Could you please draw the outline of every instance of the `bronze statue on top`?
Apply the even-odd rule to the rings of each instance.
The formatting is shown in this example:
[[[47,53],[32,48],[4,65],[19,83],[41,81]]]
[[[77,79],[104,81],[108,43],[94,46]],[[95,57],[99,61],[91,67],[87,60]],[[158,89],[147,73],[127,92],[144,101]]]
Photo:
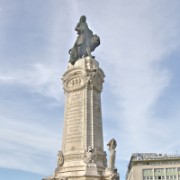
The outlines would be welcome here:
[[[81,16],[79,22],[74,30],[77,31],[78,36],[72,49],[69,50],[70,58],[69,62],[73,65],[74,65],[77,60],[83,57],[90,56],[91,56],[91,52],[95,50],[96,47],[100,45],[100,39],[97,35],[93,35],[93,32],[89,29],[87,24],[86,22],[86,18],[85,16]]]

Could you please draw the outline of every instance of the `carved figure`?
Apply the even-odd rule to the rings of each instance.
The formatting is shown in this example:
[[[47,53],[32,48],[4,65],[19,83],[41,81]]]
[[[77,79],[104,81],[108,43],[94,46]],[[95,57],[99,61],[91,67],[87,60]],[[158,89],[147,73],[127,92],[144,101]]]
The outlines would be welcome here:
[[[115,168],[115,162],[116,150],[115,149],[117,145],[116,141],[113,137],[113,139],[111,139],[107,145],[108,146],[109,146],[110,153],[110,157],[109,161],[108,165],[109,163],[108,167],[110,170],[114,170]]]
[[[58,154],[58,164],[57,162],[58,166],[62,166],[64,162],[64,159],[62,151],[59,151]]]
[[[78,36],[72,49],[69,50],[70,58],[69,62],[72,64],[76,64],[74,63],[79,59],[83,57],[90,56],[91,56],[91,52],[94,51],[95,48],[100,45],[100,39],[97,35],[93,35],[93,32],[89,29],[87,24],[86,22],[86,18],[85,16],[81,16],[79,22],[74,30],[77,31]]]
[[[89,145],[88,149],[84,154],[84,162],[87,163],[94,163],[96,160],[96,154],[94,149],[90,146]]]
[[[107,145],[108,146],[110,151],[114,149],[114,151],[117,146],[116,140],[114,138],[112,139],[111,139]]]
[[[64,162],[64,159],[62,151],[59,151],[58,154],[57,167],[55,170],[53,177],[53,180],[57,179],[55,178],[59,171]]]

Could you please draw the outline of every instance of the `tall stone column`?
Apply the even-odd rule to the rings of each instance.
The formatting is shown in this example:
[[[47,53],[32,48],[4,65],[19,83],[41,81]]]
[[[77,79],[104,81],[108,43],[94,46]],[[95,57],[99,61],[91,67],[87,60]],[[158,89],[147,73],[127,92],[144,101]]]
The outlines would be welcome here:
[[[68,69],[65,73],[62,78],[65,95],[65,105],[64,124],[63,133],[62,148],[58,156],[59,156],[58,167],[54,175],[55,178],[64,178],[68,177],[68,180],[72,178],[76,178],[78,179],[88,177],[94,177],[94,179],[99,179],[102,173],[106,167],[106,160],[103,143],[102,115],[101,112],[101,97],[102,85],[104,81],[104,75],[103,71],[99,67],[99,63],[94,59],[90,57],[86,57],[78,60],[75,65],[69,64]]]
[[[103,140],[102,120],[101,105],[101,93],[105,75],[99,66],[99,63],[92,57],[91,52],[95,50],[96,47],[100,45],[100,38],[90,30],[86,21],[86,18],[83,14],[80,18],[75,28],[78,35],[73,47],[69,50],[70,58],[67,71],[65,73],[62,78],[65,97],[65,102],[64,125],[63,132],[62,147],[58,154],[58,160],[57,167],[53,175],[42,180],[118,180],[119,176],[115,167],[115,152],[116,142],[113,138],[108,144],[111,150],[114,149],[114,154],[112,150],[108,169],[107,166],[106,152],[104,151]]]

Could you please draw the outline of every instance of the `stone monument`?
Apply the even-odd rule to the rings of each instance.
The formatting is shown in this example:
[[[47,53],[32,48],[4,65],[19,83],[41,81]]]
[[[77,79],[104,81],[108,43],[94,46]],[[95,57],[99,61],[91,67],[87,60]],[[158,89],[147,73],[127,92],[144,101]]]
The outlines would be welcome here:
[[[101,68],[100,69],[99,64],[91,54],[91,53],[100,43],[100,38],[91,31],[88,27],[85,16],[81,16],[80,20],[75,29],[78,34],[78,36],[73,47],[69,52],[70,54],[70,58],[67,71],[65,73],[62,78],[65,95],[65,102],[64,123],[62,143],[61,151],[58,152],[58,158],[57,167],[53,175],[42,180],[118,180],[119,176],[115,167],[115,154],[116,142],[113,138],[108,144],[110,152],[110,159],[107,167],[107,163],[106,152],[104,151],[102,122],[101,105],[101,93],[105,75]]]

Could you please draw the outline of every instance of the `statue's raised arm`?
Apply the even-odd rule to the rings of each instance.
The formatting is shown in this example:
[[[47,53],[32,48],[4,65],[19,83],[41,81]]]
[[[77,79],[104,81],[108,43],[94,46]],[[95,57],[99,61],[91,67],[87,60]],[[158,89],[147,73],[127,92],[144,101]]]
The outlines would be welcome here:
[[[90,56],[91,56],[91,52],[94,51],[95,48],[100,45],[100,39],[97,35],[93,35],[93,33],[89,28],[86,22],[86,18],[85,16],[81,16],[79,21],[76,27],[75,26],[75,31],[77,31],[78,36],[72,49],[69,50],[70,58],[69,62],[72,64],[76,64],[74,63],[79,59],[83,57]]]

